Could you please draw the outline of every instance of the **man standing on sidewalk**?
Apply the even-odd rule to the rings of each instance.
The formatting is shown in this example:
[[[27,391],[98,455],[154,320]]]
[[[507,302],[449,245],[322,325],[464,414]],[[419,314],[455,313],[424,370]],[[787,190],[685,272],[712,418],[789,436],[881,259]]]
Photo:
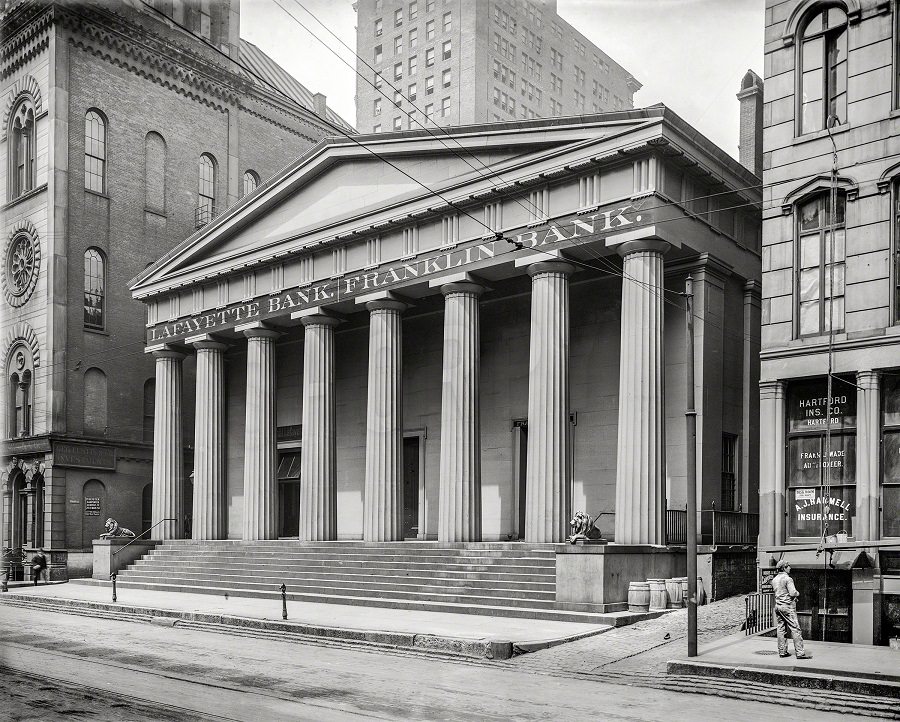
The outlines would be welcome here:
[[[777,634],[777,640],[779,656],[783,658],[791,656],[788,652],[787,634],[790,633],[797,659],[810,659],[811,655],[805,653],[801,632],[796,612],[796,599],[799,594],[790,575],[791,565],[785,560],[780,560],[776,566],[777,575],[771,580],[775,598],[774,616]]]

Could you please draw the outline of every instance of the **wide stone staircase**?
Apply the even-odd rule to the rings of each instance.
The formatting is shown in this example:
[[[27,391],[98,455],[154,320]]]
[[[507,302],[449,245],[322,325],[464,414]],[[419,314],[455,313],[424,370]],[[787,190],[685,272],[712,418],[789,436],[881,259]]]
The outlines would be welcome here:
[[[372,543],[339,541],[322,543],[281,540],[248,542],[172,540],[161,544],[118,574],[117,584],[122,587],[253,597],[279,597],[281,584],[286,584],[288,600],[318,602],[606,624],[617,622],[608,615],[581,609],[563,608],[555,601],[555,544],[538,545],[523,543],[474,543],[450,545],[427,542]]]

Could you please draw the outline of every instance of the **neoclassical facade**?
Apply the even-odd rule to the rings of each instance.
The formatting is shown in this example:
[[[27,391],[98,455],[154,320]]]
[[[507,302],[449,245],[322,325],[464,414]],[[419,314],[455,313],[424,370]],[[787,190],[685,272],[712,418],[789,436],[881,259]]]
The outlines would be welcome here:
[[[42,546],[52,549],[52,575],[65,578],[65,552],[75,573],[89,573],[91,545],[110,515],[135,531],[150,526],[154,380],[153,363],[142,352],[142,306],[131,298],[126,285],[134,275],[285,165],[284,154],[298,155],[325,135],[351,130],[325,103],[287,75],[259,49],[240,39],[238,2],[145,4],[122,1],[45,2],[19,0],[3,4],[0,16],[3,55],[0,64],[0,228],[4,266],[0,275],[0,355],[4,376],[0,400],[0,439],[2,443],[0,538],[3,548],[27,550]],[[253,68],[257,79],[235,66],[236,61]]]
[[[758,481],[752,471],[756,448],[760,193],[757,178],[664,107],[602,115],[454,128],[443,134],[412,132],[327,139],[134,279],[130,290],[147,308],[146,351],[156,362],[153,511],[162,538],[181,538],[188,503],[194,539],[435,539],[443,543],[519,539],[540,543],[563,541],[573,510],[587,510],[618,543],[665,544],[667,509],[684,509],[685,279],[690,274],[695,290],[699,495],[704,507],[754,508]],[[195,425],[192,465],[182,459],[185,418]],[[187,475],[194,479],[191,499],[182,493]],[[729,454],[737,474],[722,474]]]

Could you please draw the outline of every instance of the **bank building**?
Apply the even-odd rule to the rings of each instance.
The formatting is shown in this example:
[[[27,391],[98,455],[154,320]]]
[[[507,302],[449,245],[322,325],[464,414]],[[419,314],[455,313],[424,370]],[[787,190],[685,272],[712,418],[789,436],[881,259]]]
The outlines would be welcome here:
[[[456,127],[439,134],[423,131],[326,139],[132,280],[131,293],[147,307],[147,352],[156,359],[156,383],[152,521],[167,550],[265,550],[264,540],[291,539],[278,547],[286,560],[294,548],[368,550],[375,556],[443,549],[488,556],[517,548],[561,553],[573,511],[585,510],[634,566],[633,578],[674,573],[685,557],[667,548],[667,518],[685,509],[685,278],[691,275],[695,291],[698,464],[703,508],[745,514],[757,508],[756,442],[759,287],[759,179],[663,106],[600,115]],[[621,608],[629,574],[616,572],[616,585],[572,600],[578,610]],[[345,593],[375,596],[378,579],[357,576]],[[297,580],[292,593],[333,585],[319,579]],[[186,464],[182,446],[192,437],[193,464]],[[191,518],[190,542],[181,542],[186,514]],[[141,580],[139,568],[121,577]]]

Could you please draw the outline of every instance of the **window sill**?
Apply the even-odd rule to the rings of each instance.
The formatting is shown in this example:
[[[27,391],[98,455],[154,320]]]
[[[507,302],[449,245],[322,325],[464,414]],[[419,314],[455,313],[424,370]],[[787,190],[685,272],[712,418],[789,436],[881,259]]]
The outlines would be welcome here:
[[[109,337],[111,332],[101,329],[83,327],[83,332],[95,335],[105,336]]]
[[[792,145],[799,145],[819,139],[829,137],[829,129],[822,129],[824,130],[817,131],[794,137]],[[830,129],[830,135],[833,136],[848,131],[851,127],[849,123],[844,123]]]
[[[45,182],[44,184],[24,193],[13,199],[12,199],[5,204],[0,209],[5,210],[36,196],[47,190],[47,185]]]
[[[87,194],[110,200],[110,197],[105,193],[100,192],[92,190],[85,188],[84,191]]]

